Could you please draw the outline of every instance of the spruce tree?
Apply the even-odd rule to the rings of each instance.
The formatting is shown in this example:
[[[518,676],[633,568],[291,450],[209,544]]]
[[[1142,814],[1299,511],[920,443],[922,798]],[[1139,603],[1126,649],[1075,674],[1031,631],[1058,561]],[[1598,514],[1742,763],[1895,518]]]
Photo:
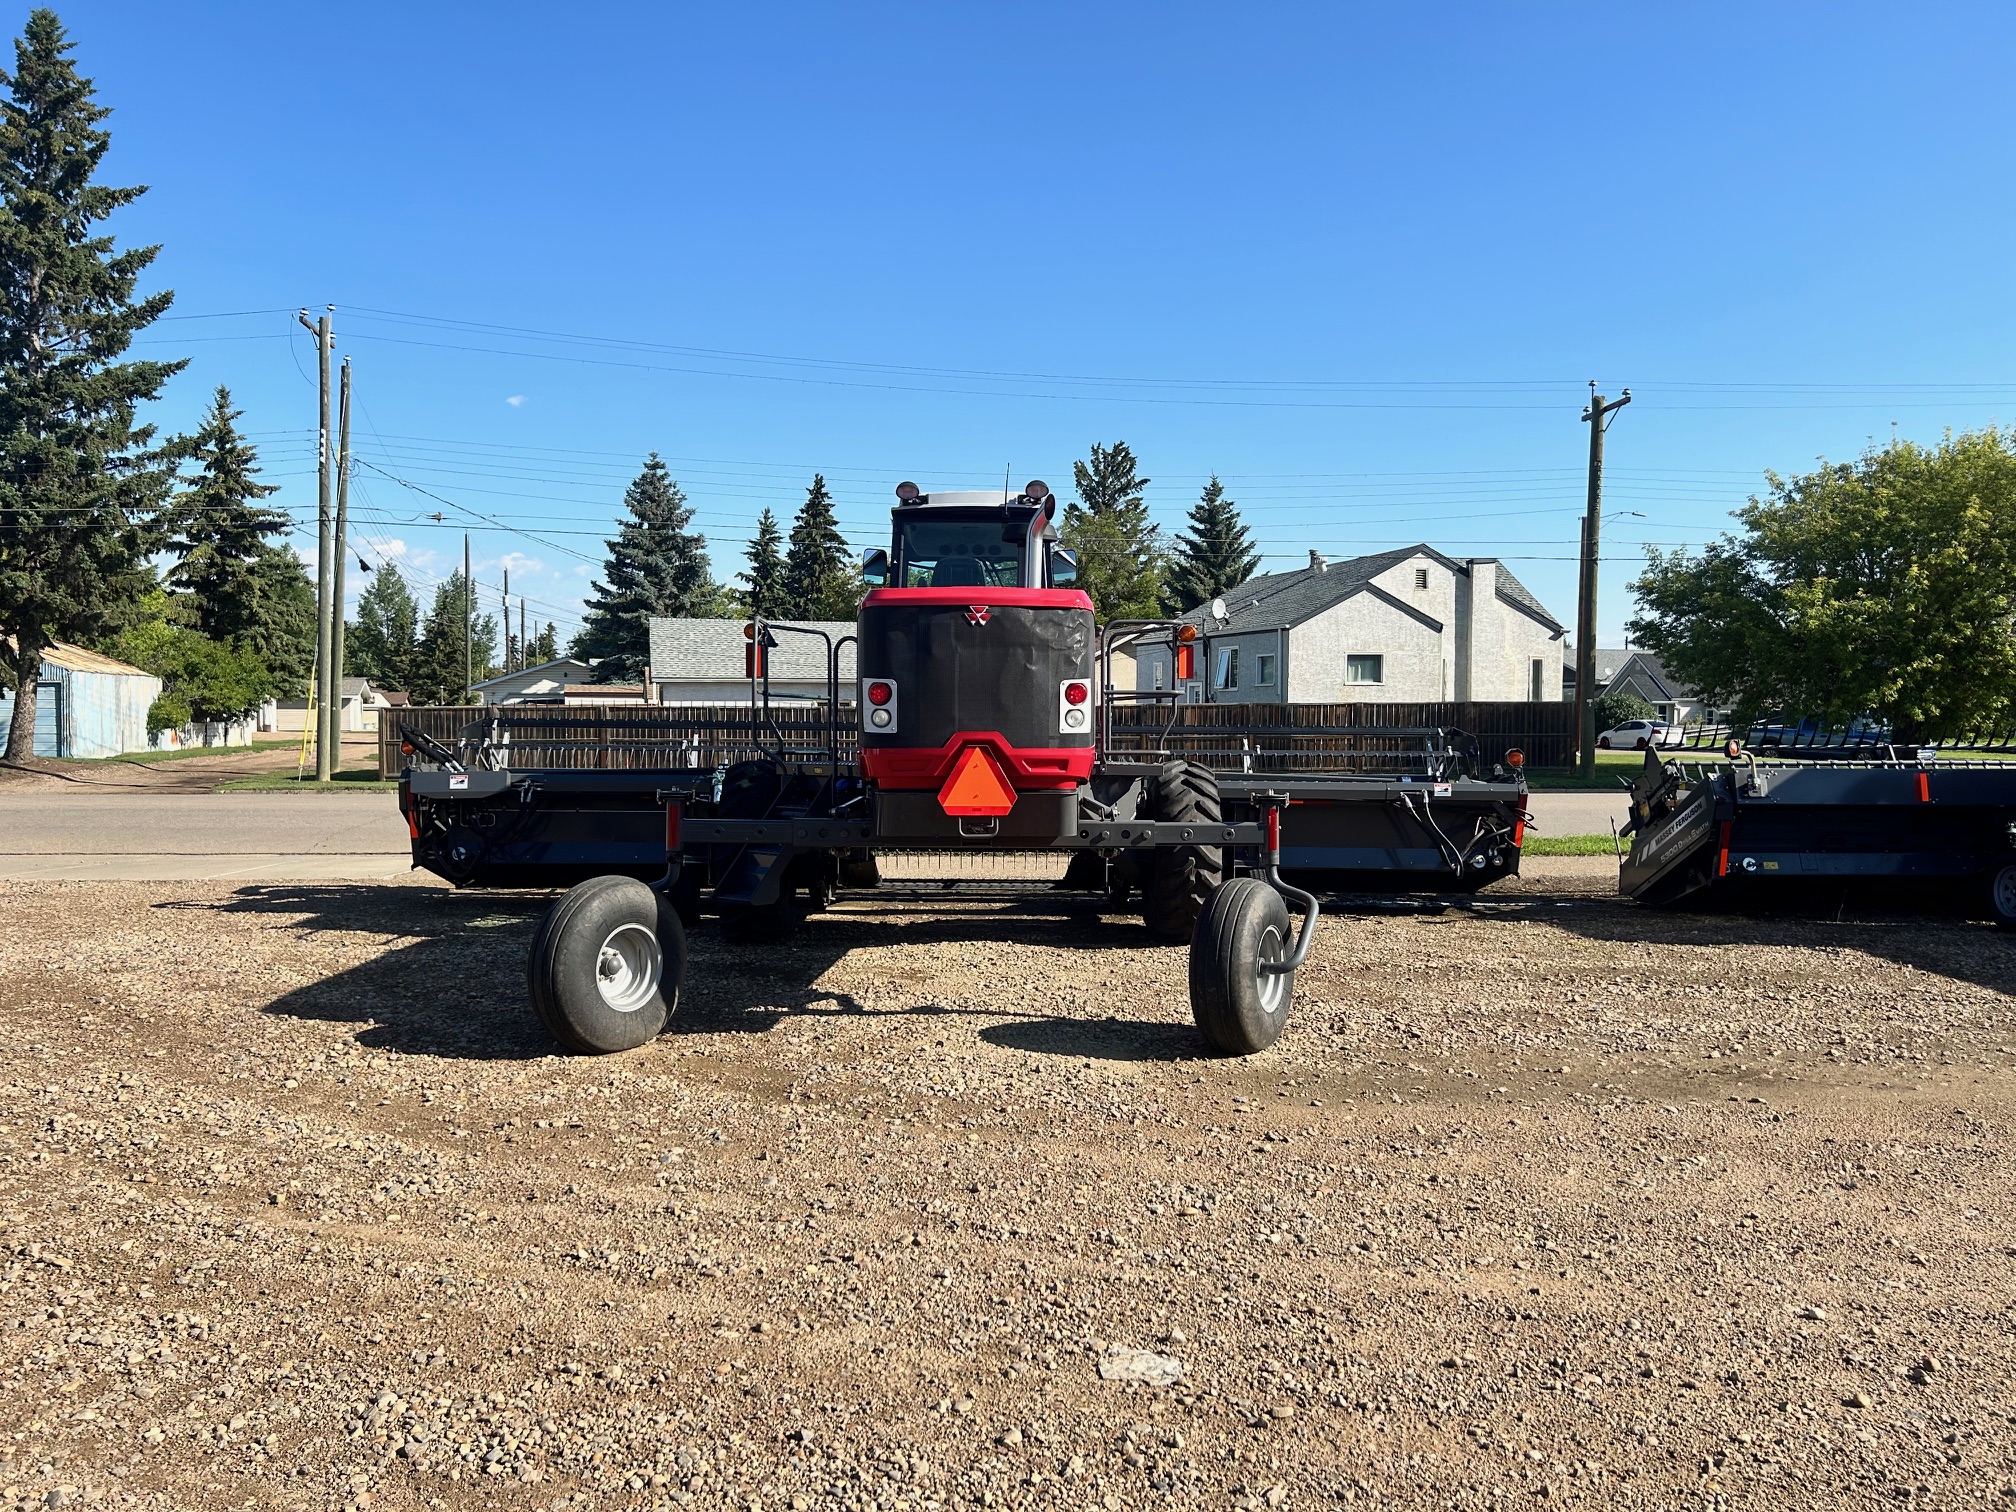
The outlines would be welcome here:
[[[191,453],[199,474],[170,504],[164,519],[169,551],[176,559],[165,576],[170,589],[188,595],[196,629],[213,639],[235,645],[259,631],[260,619],[257,566],[268,537],[287,527],[286,513],[259,505],[278,488],[258,481],[257,452],[237,433],[236,424],[242,413],[232,407],[229,389],[219,386],[202,426],[191,440]]]
[[[747,586],[740,597],[747,615],[773,619],[784,617],[786,603],[785,574],[786,565],[781,527],[774,513],[766,505],[759,515],[756,533],[746,550],[749,567],[737,579]]]
[[[831,495],[822,474],[816,474],[791,529],[783,576],[783,603],[777,617],[809,621],[855,619],[862,591],[860,577],[852,562],[847,543],[838,528]]]
[[[465,654],[465,617],[471,605],[464,575],[457,571],[436,587],[434,600],[410,664],[409,690],[415,703],[456,704],[464,702],[469,681],[481,681],[490,675],[497,642],[497,623],[494,616],[480,612],[469,622],[470,648]]]
[[[549,621],[542,630],[531,635],[526,661],[526,666],[536,666],[558,660],[561,654],[559,647],[557,625]]]
[[[344,647],[347,674],[365,676],[382,689],[406,689],[419,635],[419,605],[395,564],[387,563],[374,570],[370,584],[359,597],[357,622],[346,627]]]
[[[1151,522],[1143,493],[1150,480],[1139,476],[1137,460],[1124,440],[1109,447],[1092,444],[1089,460],[1073,463],[1078,501],[1067,505],[1060,535],[1063,544],[1078,552],[1078,584],[1090,595],[1100,621],[1155,618],[1160,614],[1164,553],[1159,529]]]
[[[314,658],[316,631],[316,598],[314,588],[297,554],[290,548],[268,542],[260,545],[249,568],[255,607],[252,626],[233,644],[260,659],[284,697],[306,692]]]
[[[1214,473],[1188,515],[1188,532],[1178,537],[1164,582],[1164,612],[1179,615],[1216,597],[1252,577],[1260,563],[1234,501],[1225,498],[1223,484]]]
[[[703,536],[688,530],[693,516],[684,495],[654,452],[626,491],[625,502],[630,517],[621,523],[617,537],[608,542],[609,553],[602,580],[593,586],[573,654],[597,663],[592,679],[598,682],[642,681],[649,665],[649,620],[654,617],[712,617],[716,596]]]
[[[19,689],[5,759],[22,762],[32,756],[36,678],[42,653],[54,642],[102,640],[127,618],[152,578],[145,557],[157,541],[152,520],[173,484],[173,460],[134,414],[185,363],[120,360],[135,337],[170,306],[172,293],[135,298],[136,284],[159,248],[119,249],[99,225],[145,190],[92,182],[111,140],[101,124],[109,114],[69,58],[72,47],[52,10],[36,9],[15,45],[15,69],[0,74],[8,95],[0,103],[0,647],[1,680]]]

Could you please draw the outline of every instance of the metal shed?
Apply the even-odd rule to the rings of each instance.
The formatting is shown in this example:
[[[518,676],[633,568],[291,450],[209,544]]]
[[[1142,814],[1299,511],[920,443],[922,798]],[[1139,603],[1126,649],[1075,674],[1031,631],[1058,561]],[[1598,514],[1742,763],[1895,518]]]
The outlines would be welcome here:
[[[77,646],[59,642],[43,653],[36,691],[35,756],[91,759],[150,749],[147,712],[162,690],[161,679],[130,665]],[[14,700],[12,694],[0,694],[0,730],[11,720]]]

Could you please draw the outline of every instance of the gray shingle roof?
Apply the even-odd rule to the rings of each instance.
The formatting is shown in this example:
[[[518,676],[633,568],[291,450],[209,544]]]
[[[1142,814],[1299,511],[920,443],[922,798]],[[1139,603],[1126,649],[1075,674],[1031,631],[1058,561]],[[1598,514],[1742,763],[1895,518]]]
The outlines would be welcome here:
[[[746,641],[741,620],[673,618],[652,618],[650,622],[651,669],[653,678],[660,681],[744,681]],[[776,630],[777,645],[770,655],[769,669],[772,680],[823,681],[826,675],[826,647],[817,637]],[[854,621],[838,622],[805,622],[805,628],[819,630],[835,640],[855,633]],[[856,679],[853,644],[842,648],[839,675],[843,685]]]
[[[1413,557],[1425,555],[1455,573],[1468,575],[1468,566],[1424,544],[1329,563],[1324,569],[1309,567],[1255,577],[1225,594],[1229,620],[1220,629],[1231,631],[1262,630],[1291,627],[1324,612],[1346,598],[1367,588],[1374,578]],[[1562,629],[1539,601],[1500,563],[1496,573],[1497,597],[1522,609],[1555,631]],[[1182,618],[1202,624],[1207,610],[1201,606]]]

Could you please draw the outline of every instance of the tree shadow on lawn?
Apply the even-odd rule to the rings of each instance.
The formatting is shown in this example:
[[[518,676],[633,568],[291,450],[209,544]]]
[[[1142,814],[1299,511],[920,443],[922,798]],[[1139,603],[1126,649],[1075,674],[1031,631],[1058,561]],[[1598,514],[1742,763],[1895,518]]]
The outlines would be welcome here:
[[[274,998],[264,1013],[354,1026],[357,1044],[402,1055],[471,1060],[526,1060],[561,1053],[531,1012],[526,986],[527,953],[535,927],[556,894],[310,883],[248,885],[220,904],[156,904],[163,908],[199,906],[271,916],[295,932],[379,936],[383,947],[356,964]],[[1107,923],[1082,902],[1039,897],[988,899],[984,909],[953,893],[943,911],[913,899],[884,917],[846,908],[808,918],[787,940],[756,945],[729,945],[711,919],[689,932],[688,982],[669,1034],[765,1034],[788,1018],[825,1015],[938,1016],[989,1020],[980,1035],[990,1043],[1033,1053],[1125,1060],[1180,1059],[1201,1053],[1193,1035],[1167,1024],[1077,1020],[998,1009],[952,1008],[931,1002],[874,1010],[819,983],[852,949],[897,944],[934,946],[1011,945],[1038,941],[1082,949],[1148,949],[1153,943],[1138,924]]]

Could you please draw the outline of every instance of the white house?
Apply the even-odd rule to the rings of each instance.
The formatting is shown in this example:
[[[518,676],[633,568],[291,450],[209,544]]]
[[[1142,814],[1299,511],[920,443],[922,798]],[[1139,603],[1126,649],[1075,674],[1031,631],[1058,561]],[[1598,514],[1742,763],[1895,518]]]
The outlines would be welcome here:
[[[471,688],[477,702],[487,704],[534,703],[561,703],[570,684],[584,682],[590,670],[590,662],[570,657],[562,657],[478,682]]]
[[[1256,577],[1224,595],[1223,620],[1203,606],[1183,617],[1199,627],[1195,679],[1179,689],[1190,702],[1333,702],[1552,701],[1561,699],[1563,627],[1496,558],[1454,559],[1423,544],[1333,563],[1312,551],[1307,568]],[[1136,686],[1150,689],[1176,686],[1168,647],[1145,647],[1137,659]]]
[[[344,676],[340,685],[339,732],[376,732],[380,710],[394,706],[386,693],[376,688],[367,677]],[[307,701],[305,697],[268,699],[258,714],[258,730],[269,733],[300,734],[307,722]]]
[[[650,684],[654,701],[663,704],[745,703],[749,696],[747,657],[749,644],[741,620],[652,617],[650,624]],[[774,632],[777,645],[768,652],[769,694],[774,699],[823,699],[827,691],[827,643],[816,636],[779,629]],[[838,676],[842,701],[851,701],[855,692],[854,621],[805,623],[804,629],[820,631],[834,643],[851,638],[840,652]]]

